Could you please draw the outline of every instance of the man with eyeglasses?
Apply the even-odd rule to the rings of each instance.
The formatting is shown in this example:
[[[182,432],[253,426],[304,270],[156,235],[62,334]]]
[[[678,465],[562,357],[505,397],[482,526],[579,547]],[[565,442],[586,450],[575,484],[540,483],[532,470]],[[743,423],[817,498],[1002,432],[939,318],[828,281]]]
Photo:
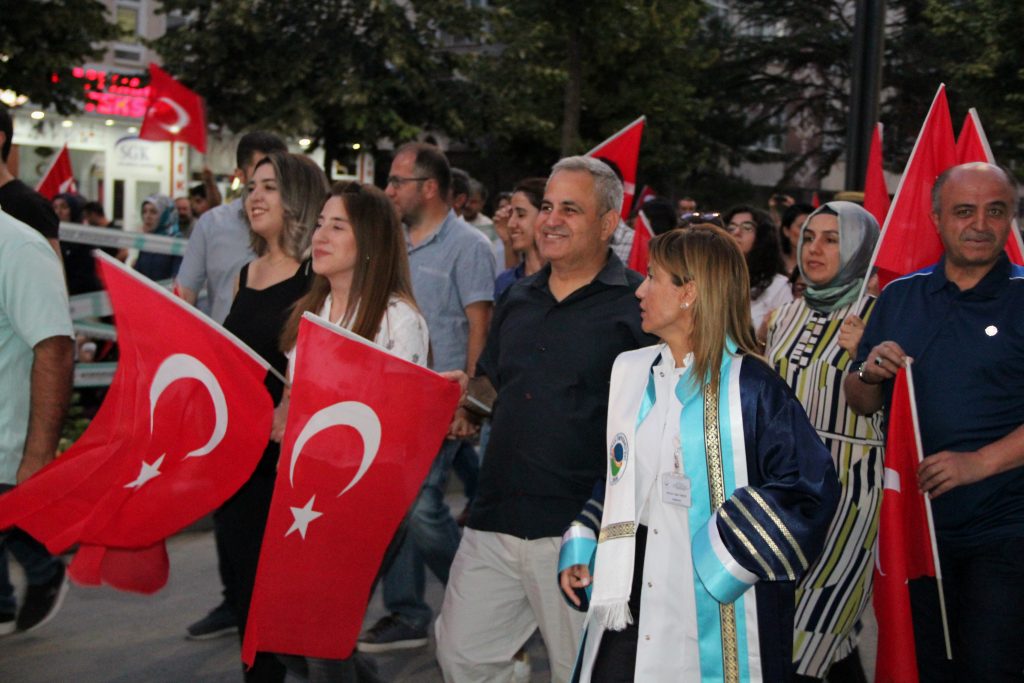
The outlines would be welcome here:
[[[457,217],[449,203],[452,175],[448,161],[440,150],[429,144],[411,143],[399,148],[393,160],[385,192],[395,205],[406,228],[406,238],[413,289],[417,304],[428,325],[432,358],[430,367],[436,371],[460,370],[472,374],[486,339],[493,299],[495,265],[488,238]],[[383,599],[389,613],[360,637],[358,651],[373,653],[425,646],[432,612],[424,600],[424,563],[445,584],[459,541],[459,530],[443,498],[449,468],[462,442],[450,439],[443,444],[407,519],[407,535],[383,578]]]

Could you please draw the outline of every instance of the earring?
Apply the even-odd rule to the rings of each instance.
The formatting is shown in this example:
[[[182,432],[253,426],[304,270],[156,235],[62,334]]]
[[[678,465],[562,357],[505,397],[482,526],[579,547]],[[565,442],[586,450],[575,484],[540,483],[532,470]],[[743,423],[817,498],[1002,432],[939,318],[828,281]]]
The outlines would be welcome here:
[[[680,304],[680,309],[685,309],[689,308],[690,304],[688,302],[684,302]]]

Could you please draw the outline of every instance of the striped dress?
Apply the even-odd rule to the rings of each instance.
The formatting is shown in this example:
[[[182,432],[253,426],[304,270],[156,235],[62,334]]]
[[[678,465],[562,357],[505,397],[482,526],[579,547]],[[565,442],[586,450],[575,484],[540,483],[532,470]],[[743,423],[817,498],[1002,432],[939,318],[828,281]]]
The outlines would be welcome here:
[[[876,299],[870,298],[827,313],[815,312],[801,298],[778,309],[769,326],[766,355],[773,366],[793,389],[832,456],[842,485],[840,503],[829,529],[825,548],[798,585],[793,655],[797,673],[823,679],[832,663],[849,655],[857,644],[861,617],[870,600],[883,474],[883,437],[880,412],[870,417],[858,416],[848,408],[842,386],[854,358],[838,345],[840,326],[847,315],[855,312],[866,322]]]

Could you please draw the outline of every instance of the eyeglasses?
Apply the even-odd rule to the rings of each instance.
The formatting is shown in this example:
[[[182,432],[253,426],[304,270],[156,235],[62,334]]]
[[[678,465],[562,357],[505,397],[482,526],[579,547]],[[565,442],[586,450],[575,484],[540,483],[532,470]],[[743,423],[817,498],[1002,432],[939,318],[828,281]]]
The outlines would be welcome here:
[[[720,212],[684,212],[679,217],[679,227],[690,227],[688,226],[704,223],[710,223],[724,228]]]
[[[730,223],[726,228],[729,233],[734,234],[742,232],[748,234],[754,233],[757,227],[755,223],[751,221],[745,221],[741,223]]]
[[[413,177],[391,176],[387,178],[387,185],[395,189],[399,189],[403,184],[410,182],[421,182],[431,179],[428,177]]]

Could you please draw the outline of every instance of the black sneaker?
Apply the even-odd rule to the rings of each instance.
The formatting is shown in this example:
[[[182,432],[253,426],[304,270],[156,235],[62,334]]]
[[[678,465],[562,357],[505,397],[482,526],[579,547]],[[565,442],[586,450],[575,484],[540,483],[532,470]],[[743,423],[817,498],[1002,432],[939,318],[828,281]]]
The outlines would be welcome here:
[[[238,629],[237,619],[232,609],[225,600],[204,617],[187,627],[186,639],[191,640],[207,640],[235,633]]]
[[[63,562],[58,562],[58,571],[50,581],[37,586],[29,585],[26,590],[25,599],[16,619],[16,626],[18,631],[30,631],[42,626],[54,617],[60,608],[68,590],[68,584],[66,570]]]
[[[427,630],[414,627],[404,622],[397,615],[393,614],[382,618],[362,635],[357,642],[357,651],[367,653],[380,653],[395,650],[420,648],[428,644]]]
[[[14,632],[16,629],[16,614],[12,613],[0,612],[0,635],[7,635]]]

